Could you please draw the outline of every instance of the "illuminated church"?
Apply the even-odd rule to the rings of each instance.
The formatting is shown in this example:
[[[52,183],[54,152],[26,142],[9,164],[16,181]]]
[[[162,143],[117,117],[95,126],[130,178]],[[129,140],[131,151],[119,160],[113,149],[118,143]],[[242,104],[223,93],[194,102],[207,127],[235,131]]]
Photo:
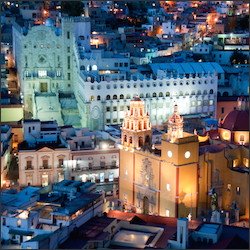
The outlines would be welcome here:
[[[183,119],[178,112],[178,106],[175,104],[173,113],[168,119],[168,133],[163,134],[161,145],[151,145],[152,132],[149,114],[145,110],[144,103],[139,97],[135,97],[130,103],[130,109],[125,115],[124,121],[121,129],[122,131],[120,159],[119,197],[123,202],[125,206],[140,213],[153,214],[157,214],[162,216],[179,217],[187,217],[190,213],[194,219],[203,212],[210,208],[210,198],[209,193],[212,188],[218,195],[218,209],[230,210],[232,203],[236,203],[242,216],[249,217],[248,203],[249,201],[245,194],[248,192],[249,176],[248,156],[249,152],[247,148],[243,145],[238,143],[224,140],[223,137],[225,120],[218,130],[212,131],[208,134],[203,136],[187,133],[183,131]],[[212,138],[216,132],[216,139]]]

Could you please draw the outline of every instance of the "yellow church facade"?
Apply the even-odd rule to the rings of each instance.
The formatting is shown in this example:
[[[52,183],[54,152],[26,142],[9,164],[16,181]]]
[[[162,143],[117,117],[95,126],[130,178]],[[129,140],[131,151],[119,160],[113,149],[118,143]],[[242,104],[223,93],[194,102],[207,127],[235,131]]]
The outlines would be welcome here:
[[[149,114],[145,113],[143,101],[136,97],[130,102],[130,110],[126,113],[122,127],[121,147],[120,152],[119,197],[126,207],[133,208],[136,212],[150,214],[157,214],[162,216],[175,217],[186,217],[190,214],[195,218],[210,207],[210,200],[209,193],[212,188],[218,189],[219,207],[225,209],[229,208],[232,202],[236,200],[240,208],[240,213],[248,217],[249,212],[246,205],[248,201],[245,195],[239,196],[236,188],[240,189],[242,194],[248,191],[248,174],[243,174],[236,171],[231,171],[228,167],[229,161],[224,148],[221,151],[200,153],[199,136],[183,132],[183,119],[178,113],[178,108],[175,104],[173,115],[168,119],[168,133],[163,134],[161,145],[151,145],[152,129],[149,120]],[[232,153],[229,149],[229,158]],[[246,155],[247,157],[247,151],[243,150]],[[236,155],[241,153],[234,152]]]

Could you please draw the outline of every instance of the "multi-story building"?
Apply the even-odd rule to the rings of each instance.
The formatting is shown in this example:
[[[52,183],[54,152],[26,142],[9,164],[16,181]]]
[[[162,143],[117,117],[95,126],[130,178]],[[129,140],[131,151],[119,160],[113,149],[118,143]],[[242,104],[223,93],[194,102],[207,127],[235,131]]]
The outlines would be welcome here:
[[[209,193],[213,190],[217,195],[217,209],[229,211],[239,215],[234,218],[242,216],[249,219],[249,210],[248,206],[249,200],[248,192],[249,178],[249,149],[245,146],[249,145],[249,118],[248,107],[239,100],[238,108],[227,115],[220,124],[219,128],[215,130],[210,130],[208,135],[200,136],[183,132],[183,119],[179,114],[175,105],[174,113],[168,120],[168,132],[162,135],[161,145],[153,146],[151,142],[151,124],[149,120],[149,115],[145,113],[143,102],[137,97],[131,103],[129,112],[125,118],[122,128],[120,159],[119,197],[128,209],[134,209],[138,212],[153,214],[158,214],[163,216],[186,217],[190,213],[193,217],[206,213],[210,207],[210,200]]]
[[[60,181],[64,179],[64,162],[70,160],[70,151],[64,143],[65,142],[60,141],[59,135],[60,133],[57,123],[52,121],[46,122],[41,122],[38,120],[27,120],[23,122],[24,136],[24,141],[20,143],[18,148],[19,170],[19,182],[20,186],[30,185],[37,186],[46,186],[55,182]]]
[[[1,169],[0,167],[1,173],[1,186],[5,185],[7,180],[7,178],[6,177],[9,170],[11,159],[12,145],[13,135],[11,132],[11,127],[7,125],[1,125]]]
[[[88,127],[93,130],[103,129],[105,124],[122,124],[129,102],[136,94],[145,101],[147,107],[151,114],[151,120],[153,127],[161,124],[171,113],[169,102],[181,101],[180,114],[206,113],[215,116],[218,75],[223,75],[223,71],[217,63],[196,63],[191,66],[187,64],[167,66],[172,69],[160,76],[152,71],[163,70],[154,66],[149,71],[136,67],[133,71],[130,65],[130,59],[129,51],[119,53],[98,48],[97,44],[91,47],[90,42],[91,37],[90,26],[90,19],[86,17],[78,17],[76,18],[62,18],[61,25],[55,24],[49,19],[42,25],[25,28],[15,24],[13,30],[13,45],[14,55],[20,79],[21,87],[24,95],[25,115],[43,120],[57,120],[59,125],[67,125],[71,124],[78,127]]]

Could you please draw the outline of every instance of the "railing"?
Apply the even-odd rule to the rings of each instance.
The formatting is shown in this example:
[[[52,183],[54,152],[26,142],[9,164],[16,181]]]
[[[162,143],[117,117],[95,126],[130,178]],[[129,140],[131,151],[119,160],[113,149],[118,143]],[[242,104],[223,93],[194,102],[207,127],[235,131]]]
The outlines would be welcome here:
[[[38,168],[43,169],[51,169],[53,167],[49,165],[47,166],[41,166]]]
[[[26,165],[25,170],[34,170],[34,166],[27,166]]]
[[[80,167],[72,168],[72,172],[76,171],[77,172],[85,171],[94,170],[100,170],[111,169],[115,169],[119,167],[116,165],[106,165],[104,166],[98,166],[84,167]]]

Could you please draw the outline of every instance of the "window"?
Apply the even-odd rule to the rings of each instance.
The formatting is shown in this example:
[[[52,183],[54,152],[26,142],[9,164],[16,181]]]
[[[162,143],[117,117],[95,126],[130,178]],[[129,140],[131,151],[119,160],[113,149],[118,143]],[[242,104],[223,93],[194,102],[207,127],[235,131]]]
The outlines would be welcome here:
[[[110,123],[110,119],[106,119],[106,123]]]
[[[209,100],[209,105],[213,105],[213,100]]]
[[[115,105],[113,108],[113,111],[117,111],[117,107]]]
[[[101,100],[101,98],[99,94],[97,97],[97,100]]]
[[[32,169],[32,161],[31,160],[27,160],[26,163],[26,168],[27,170]]]
[[[223,115],[224,111],[224,107],[221,108],[221,112]]]
[[[67,59],[67,68],[70,69],[70,56],[68,56]]]
[[[113,95],[113,99],[116,100],[117,99],[117,95]]]
[[[46,77],[47,75],[47,71],[45,70],[39,70],[38,73],[38,77]]]
[[[124,63],[124,66],[127,67],[128,67],[128,63]]]
[[[124,95],[122,93],[120,96],[120,99],[124,99]]]
[[[118,67],[118,63],[115,63],[115,67]]]
[[[67,75],[68,76],[68,80],[71,80],[71,76],[69,72]]]
[[[104,173],[100,173],[100,182],[104,182],[105,178],[104,177]]]
[[[120,106],[120,111],[124,111],[124,106]]]
[[[63,164],[64,160],[63,159],[59,159],[58,162],[58,167],[63,167]]]
[[[67,31],[67,39],[70,39],[70,33],[71,32]]]
[[[70,46],[67,47],[67,51],[69,54],[70,50]]]
[[[3,223],[1,224],[6,225],[6,218],[2,218]]]
[[[109,182],[113,182],[114,180],[114,173],[110,173],[109,176]]]
[[[166,217],[169,217],[170,215],[170,213],[168,209],[166,209]]]
[[[110,100],[110,95],[107,95],[106,98],[106,100]]]
[[[166,184],[166,188],[169,192],[171,190],[170,185],[171,184]]]
[[[236,188],[236,194],[239,195],[240,195],[240,187],[238,185]]]
[[[231,184],[227,184],[227,191],[229,191],[230,193],[231,189]]]
[[[106,107],[106,111],[109,112],[110,112],[110,107]]]
[[[113,123],[117,123],[117,119],[113,119]]]
[[[48,168],[48,161],[49,160],[45,159],[43,161],[43,168]]]

